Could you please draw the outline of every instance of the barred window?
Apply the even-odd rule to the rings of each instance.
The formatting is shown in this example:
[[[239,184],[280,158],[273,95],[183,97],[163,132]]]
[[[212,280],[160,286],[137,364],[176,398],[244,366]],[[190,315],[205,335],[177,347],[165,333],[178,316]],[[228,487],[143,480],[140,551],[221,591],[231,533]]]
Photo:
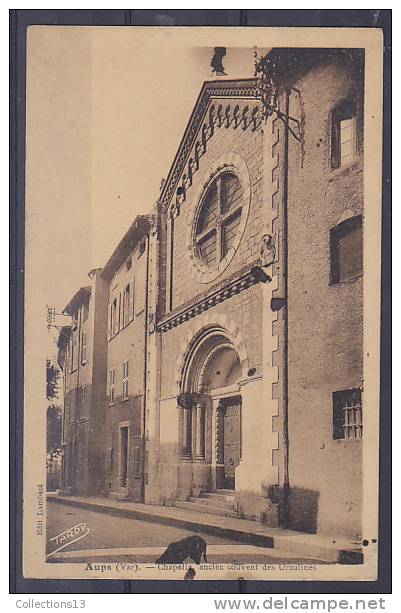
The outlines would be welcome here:
[[[199,258],[209,267],[214,267],[223,259],[233,244],[236,237],[241,219],[243,199],[243,189],[237,176],[231,172],[224,172],[215,179],[206,192],[196,224],[195,243]]]
[[[333,438],[338,440],[343,439],[361,439],[363,426],[362,421],[362,406],[361,391],[358,387],[351,389],[333,392]]]

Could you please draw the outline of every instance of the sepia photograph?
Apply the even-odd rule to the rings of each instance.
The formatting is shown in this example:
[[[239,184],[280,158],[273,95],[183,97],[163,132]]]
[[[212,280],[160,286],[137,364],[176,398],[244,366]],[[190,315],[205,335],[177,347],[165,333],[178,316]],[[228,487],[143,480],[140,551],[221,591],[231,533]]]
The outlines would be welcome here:
[[[29,26],[27,40],[26,113],[24,507],[23,560],[25,578],[102,579],[325,581],[375,581],[377,577],[379,481],[379,434],[382,64],[383,44],[381,32],[372,28],[89,27]]]

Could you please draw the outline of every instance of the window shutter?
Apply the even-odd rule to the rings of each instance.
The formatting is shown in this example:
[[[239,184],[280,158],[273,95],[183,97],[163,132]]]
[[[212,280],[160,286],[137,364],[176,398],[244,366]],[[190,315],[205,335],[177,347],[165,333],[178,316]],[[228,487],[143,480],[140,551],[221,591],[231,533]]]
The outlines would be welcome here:
[[[112,317],[111,318],[112,310],[112,304],[109,304],[108,307],[108,315],[107,334],[107,340],[111,340],[110,339],[112,333],[111,329],[111,325]]]
[[[118,318],[117,316],[118,323],[117,328],[117,332],[121,329],[123,328],[123,293],[121,292],[119,293],[118,302]]]
[[[113,302],[114,305],[115,303],[115,309],[113,314],[114,322],[114,328],[113,333],[114,335],[117,334],[118,330],[119,320],[119,300],[117,296]]]
[[[115,300],[113,302],[113,334],[114,336],[117,332],[118,318],[118,301],[116,297]]]
[[[138,262],[137,274],[135,280],[136,290],[135,311],[135,315],[139,315],[143,311],[145,307],[145,297],[146,275],[146,270],[145,266],[146,262],[144,258],[141,258]]]
[[[81,363],[83,364],[87,363],[87,342],[88,336],[87,332],[82,331],[82,340],[81,359]]]
[[[131,322],[134,317],[134,295],[135,285],[134,280],[135,279],[131,280],[129,285],[130,287],[130,291],[129,296],[130,300],[129,307],[129,322],[130,320]]]

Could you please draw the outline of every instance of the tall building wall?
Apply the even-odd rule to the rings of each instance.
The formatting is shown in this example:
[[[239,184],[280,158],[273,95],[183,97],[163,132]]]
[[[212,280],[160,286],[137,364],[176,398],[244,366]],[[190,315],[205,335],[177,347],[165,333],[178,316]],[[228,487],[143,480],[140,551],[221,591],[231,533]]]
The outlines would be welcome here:
[[[107,394],[103,400],[106,416],[106,446],[104,469],[106,474],[106,493],[117,497],[141,500],[143,489],[143,441],[145,350],[147,247],[147,236],[140,242],[120,255],[121,264],[116,268],[108,284],[108,309],[107,372]],[[130,294],[128,300],[123,297],[128,287]],[[111,315],[114,302],[117,306],[115,313]],[[125,378],[127,388],[123,387]],[[128,432],[127,442],[124,438]],[[111,393],[111,385],[115,389]]]
[[[333,392],[363,387],[363,336],[362,273],[336,284],[331,278],[332,254],[330,246],[330,230],[343,221],[363,213],[363,90],[361,78],[363,63],[346,58],[319,63],[293,84],[299,93],[291,95],[290,115],[300,114],[300,102],[304,116],[304,137],[302,146],[289,136],[288,194],[288,383],[289,475],[290,485],[289,512],[292,528],[356,536],[361,530],[362,462],[362,440],[333,439]],[[355,153],[348,162],[338,168],[332,168],[333,131],[333,114],[340,103],[350,97],[356,100],[356,120]]]

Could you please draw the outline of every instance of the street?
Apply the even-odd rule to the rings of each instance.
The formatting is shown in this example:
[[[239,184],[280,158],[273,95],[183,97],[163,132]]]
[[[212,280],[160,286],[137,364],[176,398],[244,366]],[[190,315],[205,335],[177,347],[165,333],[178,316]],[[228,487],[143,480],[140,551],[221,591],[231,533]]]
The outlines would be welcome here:
[[[105,561],[110,562],[154,562],[171,542],[180,540],[195,533],[193,531],[129,518],[125,518],[79,508],[65,504],[56,503],[49,500],[47,506],[47,550],[49,562]],[[251,545],[241,544],[236,540],[197,532],[207,542],[207,557],[209,562],[219,563],[269,562],[273,564],[322,564],[321,561],[305,558],[299,558],[285,552]],[[65,546],[57,545],[54,537],[79,524],[85,524],[89,532],[83,537]]]

